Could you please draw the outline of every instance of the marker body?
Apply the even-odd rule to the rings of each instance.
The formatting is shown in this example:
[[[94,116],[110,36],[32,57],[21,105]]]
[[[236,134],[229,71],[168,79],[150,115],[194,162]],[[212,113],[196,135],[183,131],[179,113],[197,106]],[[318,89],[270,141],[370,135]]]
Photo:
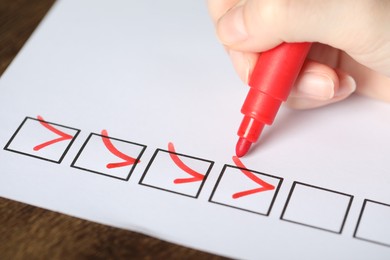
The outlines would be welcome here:
[[[241,110],[244,115],[242,122],[238,131],[239,141],[236,147],[236,153],[238,157],[244,156],[249,149],[251,144],[257,141],[265,125],[270,125],[272,124],[282,102],[286,101],[293,85],[302,67],[311,45],[311,43],[282,43],[282,44],[268,51],[261,54],[256,64],[249,82],[250,89]]]

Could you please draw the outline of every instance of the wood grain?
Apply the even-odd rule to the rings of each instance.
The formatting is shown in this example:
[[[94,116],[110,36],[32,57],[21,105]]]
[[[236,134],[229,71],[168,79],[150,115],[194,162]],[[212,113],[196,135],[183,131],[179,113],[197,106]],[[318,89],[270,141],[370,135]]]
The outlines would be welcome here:
[[[72,217],[3,198],[0,198],[0,259],[226,259],[221,257],[176,245],[137,233],[102,225]],[[50,0],[0,0],[0,76],[5,71],[7,67],[26,41],[50,7],[54,1]]]

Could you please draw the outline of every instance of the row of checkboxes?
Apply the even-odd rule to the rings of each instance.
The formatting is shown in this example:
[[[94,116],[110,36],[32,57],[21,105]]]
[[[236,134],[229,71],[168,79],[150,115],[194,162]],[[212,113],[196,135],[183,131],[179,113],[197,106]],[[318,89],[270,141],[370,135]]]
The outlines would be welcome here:
[[[269,215],[284,178],[246,169],[237,157],[232,157],[236,165],[225,165],[222,170],[211,194],[209,202],[262,215]],[[351,195],[294,181],[281,215],[280,219],[286,221],[327,231],[341,234],[353,200]],[[140,180],[139,184],[190,197],[197,198],[215,162],[178,153],[171,142],[167,150],[157,149],[148,164]],[[71,167],[123,180],[128,180],[140,160],[147,146],[111,137],[104,129],[100,134],[91,133],[84,143],[71,164]],[[60,164],[80,132],[78,129],[46,121],[41,116],[36,118],[26,117],[3,149]],[[354,234],[356,238],[387,246],[390,246],[390,205],[365,199]]]

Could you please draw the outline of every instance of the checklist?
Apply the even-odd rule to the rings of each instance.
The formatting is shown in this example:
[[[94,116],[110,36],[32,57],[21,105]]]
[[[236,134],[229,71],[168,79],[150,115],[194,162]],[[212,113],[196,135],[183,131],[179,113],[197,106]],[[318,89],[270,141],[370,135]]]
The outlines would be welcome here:
[[[213,162],[208,160],[178,153],[176,153],[173,143],[168,143],[168,150],[158,149],[155,152],[142,177],[139,183],[144,185],[179,194],[195,198],[198,197],[204,183],[213,165]]]
[[[40,115],[36,118],[26,117],[8,142],[4,149],[10,151],[21,154],[45,160],[56,163],[60,163],[64,157],[80,131],[80,130],[70,127],[50,122],[46,122]]]
[[[215,37],[215,32],[205,2],[196,0],[144,1],[124,1],[69,0],[57,2],[0,80],[0,196],[99,223],[142,233],[175,243],[235,259],[373,259],[390,260],[390,165],[389,160],[390,104],[355,95],[342,102],[319,109],[298,111],[282,106],[272,127],[265,127],[260,139],[242,159],[235,156],[236,132],[242,119],[240,110],[248,89],[237,76],[225,51]]]
[[[359,220],[354,233],[354,237],[358,239],[389,247],[390,247],[390,205],[383,203],[366,199],[361,210]]]
[[[353,196],[339,192],[298,182],[294,182],[293,187],[292,187],[287,201],[284,208],[281,218],[283,220],[302,225],[336,233],[341,233],[342,231],[352,202]]]
[[[75,158],[71,165],[72,167],[99,174],[127,181],[138,163],[140,163],[140,159],[146,147],[145,145],[123,140],[117,138],[109,137],[107,130],[103,130],[100,135],[92,133],[90,134]]]
[[[279,189],[282,182],[282,178],[246,169],[228,165],[225,165],[220,175],[209,200],[211,202],[263,215],[268,216],[270,212]]]

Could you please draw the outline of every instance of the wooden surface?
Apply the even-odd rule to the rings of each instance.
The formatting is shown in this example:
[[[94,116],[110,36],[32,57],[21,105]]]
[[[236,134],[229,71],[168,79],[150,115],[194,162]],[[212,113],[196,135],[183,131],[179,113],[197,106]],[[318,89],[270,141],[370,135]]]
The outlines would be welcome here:
[[[6,199],[0,197],[0,259],[223,259],[223,258],[169,243],[160,240],[136,233],[106,226],[75,218]],[[2,74],[28,38],[53,3],[53,0],[0,0],[0,75]]]

